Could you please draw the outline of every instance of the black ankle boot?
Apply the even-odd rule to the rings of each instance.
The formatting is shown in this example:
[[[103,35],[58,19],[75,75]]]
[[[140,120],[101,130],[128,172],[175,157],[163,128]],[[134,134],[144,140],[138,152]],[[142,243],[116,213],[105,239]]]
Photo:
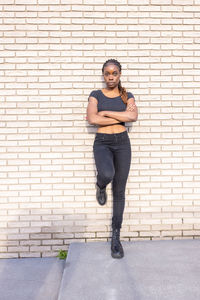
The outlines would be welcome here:
[[[102,189],[99,187],[97,183],[96,184],[96,198],[99,204],[101,205],[105,205],[106,201],[107,203],[107,198],[106,187]]]
[[[111,248],[111,256],[114,258],[122,258],[124,255],[124,253],[122,245],[120,241],[120,229],[116,229],[118,228],[114,229],[113,229],[112,233]]]

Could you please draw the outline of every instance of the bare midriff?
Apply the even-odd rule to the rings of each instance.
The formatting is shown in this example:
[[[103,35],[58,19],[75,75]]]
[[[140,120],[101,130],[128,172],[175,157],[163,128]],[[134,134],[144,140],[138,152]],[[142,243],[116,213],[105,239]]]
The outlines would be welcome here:
[[[126,131],[126,127],[124,125],[120,124],[113,124],[111,125],[103,126],[99,126],[97,130],[98,133],[105,133],[110,134],[119,133],[125,131]]]

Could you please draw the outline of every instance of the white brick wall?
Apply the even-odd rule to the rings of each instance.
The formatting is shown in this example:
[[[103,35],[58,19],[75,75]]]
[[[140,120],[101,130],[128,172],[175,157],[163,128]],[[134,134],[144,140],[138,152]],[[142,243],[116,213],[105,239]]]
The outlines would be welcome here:
[[[182,0],[165,1],[101,0],[95,1],[87,0],[0,0],[0,188],[0,257],[21,257],[56,256],[59,249],[67,249],[71,241],[109,241],[111,228],[112,206],[111,185],[108,186],[108,204],[104,207],[100,207],[95,198],[95,169],[92,148],[96,128],[85,121],[88,96],[91,90],[103,87],[101,72],[102,64],[109,58],[118,59],[122,65],[122,84],[135,95],[139,113],[138,121],[134,123],[126,123],[132,146],[132,162],[126,190],[126,203],[121,236],[123,240],[195,238],[200,237],[200,107],[199,103],[200,57],[199,47],[200,11],[200,0]]]

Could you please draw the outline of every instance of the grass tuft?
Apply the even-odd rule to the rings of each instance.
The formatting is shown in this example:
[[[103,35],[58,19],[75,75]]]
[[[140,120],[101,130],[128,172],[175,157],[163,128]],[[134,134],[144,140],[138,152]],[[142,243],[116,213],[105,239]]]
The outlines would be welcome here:
[[[59,255],[55,256],[61,259],[66,259],[67,257],[67,251],[65,250],[60,249],[58,254]]]

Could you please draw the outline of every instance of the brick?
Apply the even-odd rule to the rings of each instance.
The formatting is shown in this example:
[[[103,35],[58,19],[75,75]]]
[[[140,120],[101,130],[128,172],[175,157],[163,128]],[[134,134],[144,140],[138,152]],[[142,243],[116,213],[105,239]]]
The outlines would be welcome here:
[[[30,248],[30,252],[45,251],[50,251],[51,250],[50,246],[31,246]]]
[[[41,257],[41,256],[40,252],[36,253],[37,252],[32,253],[34,252],[20,252],[19,255],[20,258],[29,258],[36,257],[34,258],[40,257]]]
[[[175,236],[182,236],[182,232],[180,231],[174,231],[170,230],[172,231],[168,230],[170,231],[162,231],[162,236],[166,236],[170,237]]]
[[[19,258],[18,253],[0,253],[0,258],[6,259],[11,258],[18,258],[18,256]]]

